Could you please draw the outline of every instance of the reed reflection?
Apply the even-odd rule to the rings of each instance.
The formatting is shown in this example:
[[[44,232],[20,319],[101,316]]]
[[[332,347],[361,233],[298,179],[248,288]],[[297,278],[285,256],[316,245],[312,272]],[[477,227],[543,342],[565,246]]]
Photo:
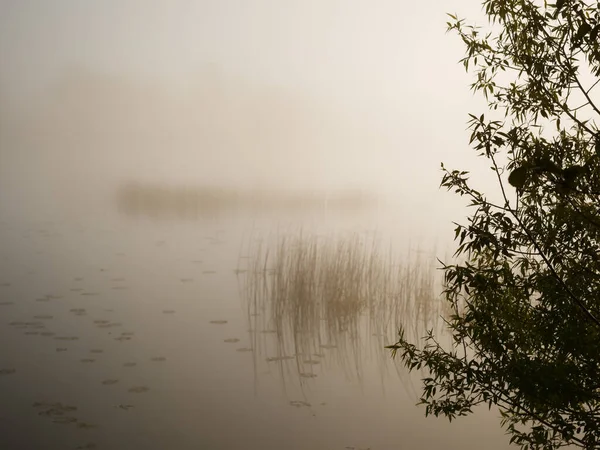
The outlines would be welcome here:
[[[445,312],[439,294],[441,287],[440,273],[435,270],[436,262],[434,256],[412,251],[402,259],[390,248],[384,251],[376,235],[359,233],[325,236],[303,231],[295,233],[281,234],[264,239],[256,238],[249,240],[248,255],[240,259],[240,266],[237,270],[247,311],[250,336],[257,366],[276,365],[282,376],[292,376],[301,383],[325,373],[328,368],[340,367],[346,376],[362,380],[366,368],[375,366],[382,377],[391,369],[403,377],[404,373],[401,367],[396,366],[385,346],[393,343],[400,325],[417,338],[428,329],[439,329]]]

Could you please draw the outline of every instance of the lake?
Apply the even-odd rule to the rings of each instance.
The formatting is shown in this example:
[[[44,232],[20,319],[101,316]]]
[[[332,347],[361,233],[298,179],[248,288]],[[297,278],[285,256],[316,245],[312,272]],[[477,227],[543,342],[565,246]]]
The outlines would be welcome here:
[[[166,211],[163,203],[134,207],[122,198],[115,210],[103,218],[35,220],[4,216],[0,229],[0,449],[299,449],[321,450],[451,449],[508,448],[508,439],[500,428],[498,411],[484,409],[450,424],[443,418],[424,418],[424,408],[417,407],[420,373],[409,374],[383,347],[393,342],[400,323],[417,339],[427,328],[442,329],[436,257],[446,254],[445,246],[407,226],[410,219],[392,208],[355,208],[351,202],[308,207],[272,208],[269,202],[244,210],[234,207],[205,214],[188,204]]]

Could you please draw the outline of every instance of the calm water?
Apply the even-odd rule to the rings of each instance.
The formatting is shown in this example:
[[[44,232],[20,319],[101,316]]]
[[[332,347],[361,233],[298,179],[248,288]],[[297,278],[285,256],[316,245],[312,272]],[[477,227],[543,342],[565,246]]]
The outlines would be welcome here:
[[[484,410],[449,425],[445,419],[424,418],[424,409],[417,407],[418,374],[410,376],[380,348],[394,339],[393,323],[382,323],[380,331],[359,322],[355,329],[332,332],[324,322],[319,336],[282,335],[265,310],[251,309],[247,267],[258,242],[270,243],[274,235],[307,231],[329,236],[352,232],[364,235],[375,232],[385,244],[400,249],[434,247],[430,241],[409,240],[401,217],[383,221],[380,212],[359,217],[314,214],[300,217],[249,216],[152,220],[145,217],[118,216],[102,221],[53,222],[6,220],[0,226],[0,449],[313,449],[452,449],[507,448],[507,440],[499,426],[498,412]],[[411,323],[412,328],[419,332],[421,323]]]

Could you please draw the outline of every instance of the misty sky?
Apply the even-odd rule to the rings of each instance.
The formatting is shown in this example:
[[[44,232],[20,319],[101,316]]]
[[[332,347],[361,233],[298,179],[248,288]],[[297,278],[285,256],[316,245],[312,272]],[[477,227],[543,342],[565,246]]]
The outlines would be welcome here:
[[[0,176],[5,200],[48,198],[66,186],[109,190],[128,179],[175,183],[227,183],[240,186],[355,187],[393,192],[400,199],[421,197],[429,205],[450,197],[438,191],[441,160],[454,167],[470,163],[466,128],[467,112],[482,112],[482,102],[474,99],[468,87],[471,79],[457,62],[465,51],[457,36],[445,33],[446,11],[481,20],[479,0],[432,1],[278,0],[180,0],[176,1],[124,0],[0,0]]]

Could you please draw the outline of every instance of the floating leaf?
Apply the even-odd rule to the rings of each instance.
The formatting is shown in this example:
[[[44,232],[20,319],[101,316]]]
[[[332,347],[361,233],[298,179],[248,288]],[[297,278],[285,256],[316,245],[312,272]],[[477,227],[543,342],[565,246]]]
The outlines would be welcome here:
[[[133,405],[127,404],[120,404],[118,405],[114,405],[115,408],[118,408],[127,411],[132,408],[133,408]]]
[[[131,387],[128,391],[128,392],[135,393],[144,393],[150,390],[147,386],[134,386],[136,387]]]
[[[290,401],[289,403],[291,406],[300,407],[311,407],[311,404],[305,401],[301,401],[295,400],[294,401]]]
[[[76,423],[78,418],[66,416],[61,416],[63,417],[58,417],[52,420],[53,423],[62,424],[67,424]]]

